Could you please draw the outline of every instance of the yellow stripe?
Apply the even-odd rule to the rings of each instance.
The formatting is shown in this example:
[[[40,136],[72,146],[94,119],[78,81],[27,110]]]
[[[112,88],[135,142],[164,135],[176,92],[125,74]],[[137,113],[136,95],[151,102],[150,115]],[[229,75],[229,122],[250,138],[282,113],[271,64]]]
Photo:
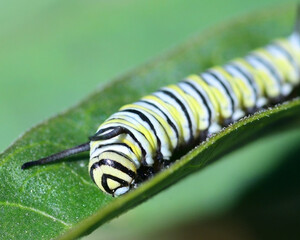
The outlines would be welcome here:
[[[208,89],[210,89],[206,92],[208,93],[208,91],[212,94],[218,103],[218,104],[220,107],[218,109],[221,114],[221,117],[225,119],[229,118],[231,115],[231,111],[229,99],[225,97],[223,93],[215,87],[211,86],[208,85]]]
[[[300,64],[300,52],[294,49],[291,44],[287,39],[277,39],[279,40],[274,41],[282,47],[288,52],[289,52],[289,53],[297,63],[298,67]]]
[[[261,70],[256,70],[256,72],[258,76],[265,84],[265,90],[268,96],[272,98],[276,97],[280,95],[280,91],[279,87],[276,82],[271,79],[269,75],[265,71]]]
[[[253,68],[248,62],[241,58],[238,58],[233,61],[241,65],[252,75],[253,79],[255,82],[259,90],[258,95],[260,96],[264,95],[265,91],[266,91],[266,87],[265,83],[261,78],[256,69]]]
[[[286,77],[287,77],[288,81],[296,85],[297,84],[300,82],[299,76],[300,75],[295,72],[297,71],[291,63],[286,59],[285,61],[281,60],[282,61],[278,62],[279,65],[288,72],[289,70],[290,74],[289,72]],[[285,51],[289,53],[295,62],[295,64],[299,66],[300,62],[300,56],[299,52],[292,48],[290,43],[285,39],[279,39],[281,40],[276,40],[275,43],[276,43],[284,49]]]
[[[229,99],[225,98],[224,96],[217,88],[210,86],[210,88],[215,97],[218,101],[220,106],[221,114],[222,118],[226,119],[232,116],[230,115],[232,114],[229,102]]]
[[[166,103],[159,98],[159,97],[152,95],[148,95],[148,96],[141,98],[144,100],[151,100],[157,102],[157,106],[161,106],[165,109],[167,109],[170,114],[175,122],[176,122],[176,126],[178,126],[179,136],[180,137],[179,142],[182,142],[183,140],[182,135],[183,137],[183,131],[182,126],[181,124],[184,120],[181,115],[176,108],[171,105]],[[173,133],[172,129],[166,121],[154,112],[152,113],[156,114],[155,117],[158,116],[159,121],[160,121],[167,132],[168,133]],[[146,110],[146,108],[142,108],[145,110]],[[175,137],[173,134],[173,137]],[[179,116],[180,118],[177,117]]]
[[[252,92],[250,88],[251,88],[250,86],[246,84],[243,80],[237,77],[234,77],[234,79],[236,82],[236,83],[241,90],[242,96],[243,94],[243,106],[247,108],[251,108],[255,106],[255,98],[252,97]]]
[[[296,82],[292,80],[294,79],[290,77],[291,72],[295,71],[293,67],[287,59],[283,58],[275,58],[274,61],[276,61],[276,64],[281,71],[285,82],[290,82],[294,83]]]
[[[238,104],[239,106],[242,100],[242,94],[238,86],[238,85],[233,77],[226,71],[222,68],[218,66],[216,67],[212,68],[220,73],[220,74],[224,76],[224,77],[231,86],[234,93],[237,98],[238,102]]]
[[[198,115],[196,111],[196,108],[194,104],[187,96],[183,91],[183,90],[176,85],[170,85],[166,87],[172,89],[175,91],[183,98],[188,105],[188,106],[192,112],[194,119],[196,119],[196,123],[198,123],[199,122]],[[200,104],[195,104],[198,105]],[[197,127],[198,129],[198,126]]]
[[[96,184],[100,189],[102,191],[107,193],[103,187],[102,184],[102,179],[103,173],[100,168],[97,168],[93,170],[93,172],[94,180]]]
[[[107,151],[109,152],[104,152],[99,155],[99,160],[104,159],[109,159],[119,163],[128,169],[136,173],[136,168],[134,164],[128,159],[114,152],[111,152]]]
[[[198,119],[198,129],[201,130],[206,130],[209,126],[209,124],[208,119],[203,119],[205,118],[201,117],[205,115],[205,111],[203,105],[200,105],[194,97],[189,95],[186,95],[187,98],[189,98],[189,100],[191,103],[191,105],[195,108]]]
[[[123,139],[122,140],[123,143],[128,145],[133,151],[135,155],[139,161],[140,163],[142,158],[142,153],[140,148],[134,143],[125,138]]]
[[[287,79],[283,78],[284,74],[284,72],[282,70],[281,66],[276,62],[276,58],[270,55],[270,54],[266,49],[262,48],[255,50],[254,53],[256,53],[263,58],[264,58],[278,71],[279,75],[281,75],[280,77],[284,79],[285,80]]]
[[[107,165],[101,165],[100,167],[101,171],[105,174],[109,174],[110,175],[115,176],[129,183],[133,180],[132,179],[130,176],[123,172],[117,169]],[[96,168],[95,170],[98,169],[100,168]]]

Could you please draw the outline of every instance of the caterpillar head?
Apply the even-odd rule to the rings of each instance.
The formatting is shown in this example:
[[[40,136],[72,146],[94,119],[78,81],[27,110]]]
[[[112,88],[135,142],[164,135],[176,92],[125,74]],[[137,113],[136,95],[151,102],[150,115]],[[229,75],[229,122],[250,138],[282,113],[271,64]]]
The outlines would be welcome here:
[[[90,176],[98,187],[104,192],[113,196],[118,196],[123,194],[129,191],[131,187],[135,180],[137,173],[136,168],[132,161],[127,156],[122,153],[114,151],[107,151],[100,153],[99,157],[94,157],[90,160],[89,167]]]

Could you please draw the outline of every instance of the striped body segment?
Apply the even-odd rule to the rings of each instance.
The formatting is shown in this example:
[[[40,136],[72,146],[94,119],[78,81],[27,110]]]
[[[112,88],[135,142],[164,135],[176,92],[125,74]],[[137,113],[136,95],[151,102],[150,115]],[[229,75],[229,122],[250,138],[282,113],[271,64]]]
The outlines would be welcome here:
[[[296,32],[288,38],[277,40],[265,47],[255,50],[243,58],[237,58],[222,66],[213,67],[202,73],[188,76],[182,81],[175,85],[166,86],[134,103],[126,105],[100,125],[95,135],[91,138],[90,147],[90,158],[89,171],[92,178],[103,192],[116,196],[123,194],[129,190],[137,181],[140,169],[145,167],[157,171],[166,163],[170,162],[175,152],[201,142],[208,136],[219,131],[223,127],[263,108],[277,103],[287,98],[300,82],[300,36]]]

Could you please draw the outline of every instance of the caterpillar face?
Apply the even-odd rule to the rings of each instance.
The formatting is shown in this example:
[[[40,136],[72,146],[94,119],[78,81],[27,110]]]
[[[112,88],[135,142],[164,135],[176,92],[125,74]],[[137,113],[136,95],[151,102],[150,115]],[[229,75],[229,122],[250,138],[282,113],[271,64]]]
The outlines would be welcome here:
[[[99,155],[94,157],[90,160],[89,167],[89,172],[91,177],[95,183],[102,191],[106,193],[114,196],[118,196],[127,192],[131,187],[135,180],[137,174],[135,165],[134,165],[129,157],[119,152],[113,151],[105,151]]]

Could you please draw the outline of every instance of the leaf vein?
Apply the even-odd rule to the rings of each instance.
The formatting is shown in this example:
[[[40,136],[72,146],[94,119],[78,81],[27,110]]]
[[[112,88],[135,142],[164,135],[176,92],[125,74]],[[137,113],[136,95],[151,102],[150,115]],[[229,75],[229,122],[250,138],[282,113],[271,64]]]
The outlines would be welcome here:
[[[67,227],[71,227],[71,224],[67,223],[62,220],[55,217],[49,214],[38,209],[22,205],[18,203],[2,202],[0,202],[0,205],[12,207],[14,207],[26,210],[31,211],[35,213],[39,214],[45,217],[49,218],[62,224]]]

